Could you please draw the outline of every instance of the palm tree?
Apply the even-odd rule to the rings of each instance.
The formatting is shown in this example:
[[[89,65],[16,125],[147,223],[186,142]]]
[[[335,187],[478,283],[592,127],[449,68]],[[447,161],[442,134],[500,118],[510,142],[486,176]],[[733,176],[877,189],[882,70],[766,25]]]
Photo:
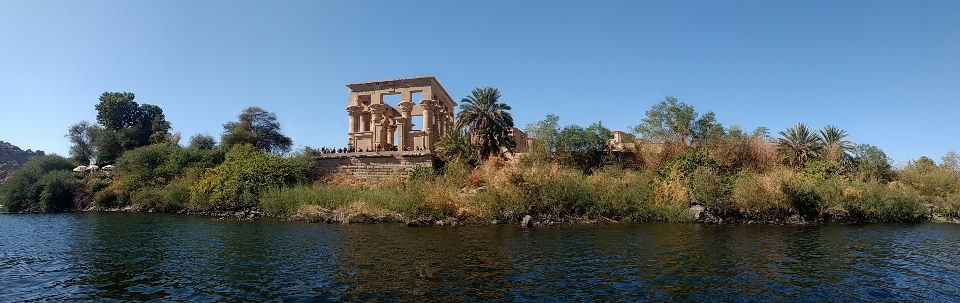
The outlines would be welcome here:
[[[824,147],[824,155],[827,159],[835,162],[847,169],[852,169],[852,163],[853,159],[849,154],[856,154],[855,146],[853,142],[844,139],[848,136],[846,131],[840,129],[835,126],[829,125],[820,130],[820,135],[822,139]]]
[[[778,149],[787,152],[792,153],[790,161],[797,166],[802,166],[808,159],[818,157],[823,150],[822,139],[818,134],[814,132],[803,123],[798,123],[793,126],[778,133],[783,137],[777,139]]]
[[[512,115],[508,112],[512,107],[498,101],[500,94],[496,88],[484,87],[474,89],[470,95],[462,99],[460,106],[461,111],[457,115],[456,128],[461,131],[466,131],[474,148],[474,159],[482,161],[487,159],[492,155],[501,156],[503,148],[512,152],[516,145],[509,133],[514,125]]]
[[[473,146],[469,140],[468,134],[459,130],[449,131],[437,144],[436,149],[437,157],[446,162],[459,162],[470,165],[473,165]]]

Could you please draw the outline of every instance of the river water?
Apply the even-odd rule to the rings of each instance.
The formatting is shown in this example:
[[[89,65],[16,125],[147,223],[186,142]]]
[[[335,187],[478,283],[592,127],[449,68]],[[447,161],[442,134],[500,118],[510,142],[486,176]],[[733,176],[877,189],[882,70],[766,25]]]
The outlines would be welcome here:
[[[525,229],[515,226],[439,227],[412,228],[397,224],[335,225],[263,220],[241,222],[183,215],[136,213],[77,213],[28,215],[0,214],[0,301],[174,301],[197,302],[268,301],[513,301],[517,302],[596,301],[718,301],[769,302],[773,301],[954,302],[960,300],[960,225],[931,223],[914,225],[890,224],[786,226],[710,226],[690,224],[629,224],[545,227]]]

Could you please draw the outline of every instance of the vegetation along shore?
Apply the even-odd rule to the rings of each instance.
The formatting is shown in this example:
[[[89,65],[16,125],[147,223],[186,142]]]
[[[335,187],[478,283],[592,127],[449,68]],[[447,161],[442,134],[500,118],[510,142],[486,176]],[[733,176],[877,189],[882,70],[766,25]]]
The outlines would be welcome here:
[[[610,143],[614,133],[601,124],[560,126],[559,117],[551,115],[524,128],[533,143],[523,155],[512,152],[517,143],[507,134],[514,125],[509,106],[499,101],[499,92],[492,88],[478,88],[461,101],[455,129],[439,142],[434,152],[441,164],[435,168],[423,167],[376,184],[363,183],[346,174],[321,174],[316,161],[322,150],[308,147],[291,152],[292,140],[283,135],[275,114],[258,107],[246,108],[235,121],[226,122],[219,143],[210,135],[194,135],[184,147],[159,106],[135,103],[133,93],[103,93],[97,106],[96,125],[82,120],[67,131],[72,144],[69,159],[54,154],[35,157],[0,184],[0,209],[14,213],[122,210],[200,214],[244,218],[264,217],[334,223],[406,222],[410,225],[513,224],[546,224],[603,222],[678,222],[791,224],[829,222],[960,222],[960,155],[950,151],[939,164],[924,156],[896,168],[879,147],[847,141],[847,132],[831,125],[818,130],[801,123],[773,134],[765,127],[749,131],[737,126],[724,127],[711,112],[700,114],[691,106],[669,97],[653,106],[620,147]],[[116,170],[72,170],[93,163],[100,167],[111,165]]]

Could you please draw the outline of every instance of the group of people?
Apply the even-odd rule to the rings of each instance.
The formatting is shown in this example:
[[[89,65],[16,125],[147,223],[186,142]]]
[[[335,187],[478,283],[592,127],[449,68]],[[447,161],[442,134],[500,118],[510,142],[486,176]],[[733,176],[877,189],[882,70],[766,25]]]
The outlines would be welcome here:
[[[352,148],[353,147],[347,148],[339,148],[333,149],[335,148],[329,148],[323,147],[319,150],[321,154],[326,154],[347,153],[351,153],[356,152],[356,149]]]
[[[336,148],[332,148],[322,147],[320,150],[321,154],[337,154],[344,153],[367,152],[396,151],[399,151],[398,147],[394,146],[384,147],[378,144],[373,148],[357,149],[352,147]],[[429,150],[424,146],[416,146],[414,147],[406,146],[401,150],[406,151],[424,151]]]

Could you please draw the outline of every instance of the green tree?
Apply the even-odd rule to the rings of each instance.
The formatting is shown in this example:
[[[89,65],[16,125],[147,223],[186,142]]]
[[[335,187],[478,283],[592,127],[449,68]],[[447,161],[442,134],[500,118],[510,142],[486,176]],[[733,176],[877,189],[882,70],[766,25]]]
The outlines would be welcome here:
[[[918,160],[908,162],[907,168],[913,168],[923,173],[927,173],[935,171],[938,168],[936,162],[930,158],[925,156],[921,156]]]
[[[148,104],[137,104],[134,100],[135,94],[127,92],[104,92],[100,97],[100,101],[95,107],[98,112],[97,121],[103,128],[93,141],[98,154],[96,156],[98,163],[113,163],[122,152],[155,143],[167,142],[172,138],[169,133],[170,123],[166,121],[162,110],[159,106]]]
[[[515,123],[510,113],[511,107],[504,103],[499,102],[500,93],[496,88],[485,87],[474,89],[470,95],[462,99],[460,106],[461,110],[457,115],[456,128],[469,134],[470,140],[474,147],[474,160],[483,161],[492,156],[503,156],[503,150],[511,152],[516,148],[516,141],[509,135]]]
[[[646,116],[639,125],[633,127],[633,132],[648,140],[655,142],[664,142],[681,143],[688,146],[707,142],[718,137],[723,134],[723,127],[715,120],[715,116],[712,111],[700,116],[693,106],[677,101],[675,97],[667,96],[665,100],[655,105],[646,112]]]
[[[556,147],[555,142],[560,131],[558,125],[559,116],[550,114],[543,120],[527,125],[525,131],[528,137],[534,139],[531,151],[536,152],[552,152]]]
[[[879,148],[875,146],[867,144],[860,144],[855,147],[857,157],[853,160],[855,175],[860,181],[885,182],[893,181],[894,175],[891,163],[891,159]]]
[[[935,161],[925,156],[921,156],[918,160],[909,162],[897,175],[899,180],[914,187],[923,195],[941,197],[945,197],[960,192],[960,176],[945,168],[937,165]]]
[[[69,151],[71,159],[81,165],[89,165],[94,157],[96,152],[94,142],[94,140],[99,132],[99,128],[85,120],[83,120],[75,124],[71,125],[65,137],[69,138],[71,145]]]
[[[104,92],[100,97],[100,102],[94,107],[98,111],[97,118],[98,123],[108,130],[114,130],[114,131],[139,125],[142,120],[143,115],[138,104],[134,102],[135,94],[128,92]]]
[[[215,139],[211,135],[205,134],[196,134],[190,138],[188,148],[191,148],[205,150],[211,150],[216,148],[216,143]]]
[[[942,157],[941,167],[956,174],[960,174],[960,155],[955,151],[950,151]]]
[[[98,165],[103,165],[113,163],[115,163],[116,159],[124,152],[120,142],[119,136],[117,132],[99,128],[94,137],[95,158]]]
[[[604,158],[609,150],[609,141],[612,137],[612,132],[607,128],[602,125],[602,122],[597,122],[585,128],[578,125],[570,125],[565,127],[558,132],[555,141],[555,146],[554,157],[562,163],[568,165],[581,169],[584,173],[588,173],[592,170],[598,168],[603,165]]]
[[[235,145],[250,144],[265,152],[277,154],[282,153],[289,152],[292,145],[292,139],[286,136],[281,133],[281,127],[278,121],[275,113],[267,111],[259,107],[253,106],[245,109],[238,117],[238,121],[233,122],[229,122],[223,125],[224,131],[221,140],[221,144],[226,147],[230,147]]]
[[[603,152],[608,150],[608,142],[612,137],[612,132],[607,128],[602,125],[602,122],[597,122],[586,128],[576,125],[570,125],[563,128],[558,134],[556,140],[556,151],[569,152],[592,153]]]
[[[851,170],[853,165],[853,157],[850,155],[856,153],[855,144],[850,141],[845,139],[848,135],[846,131],[838,128],[836,126],[828,125],[819,131],[823,144],[823,154],[827,160],[829,160],[843,167],[847,170]]]
[[[766,140],[770,138],[770,132],[769,128],[761,126],[754,129],[752,136],[759,139]]]
[[[469,139],[468,135],[462,131],[450,131],[445,136],[437,145],[436,150],[438,157],[442,160],[449,163],[458,162],[469,165],[475,165],[472,158],[474,148]]]
[[[823,149],[822,138],[803,123],[798,123],[791,127],[779,132],[782,138],[777,139],[778,148],[782,151],[788,154],[790,163],[798,167],[802,167],[808,159],[812,159],[821,155]]]

